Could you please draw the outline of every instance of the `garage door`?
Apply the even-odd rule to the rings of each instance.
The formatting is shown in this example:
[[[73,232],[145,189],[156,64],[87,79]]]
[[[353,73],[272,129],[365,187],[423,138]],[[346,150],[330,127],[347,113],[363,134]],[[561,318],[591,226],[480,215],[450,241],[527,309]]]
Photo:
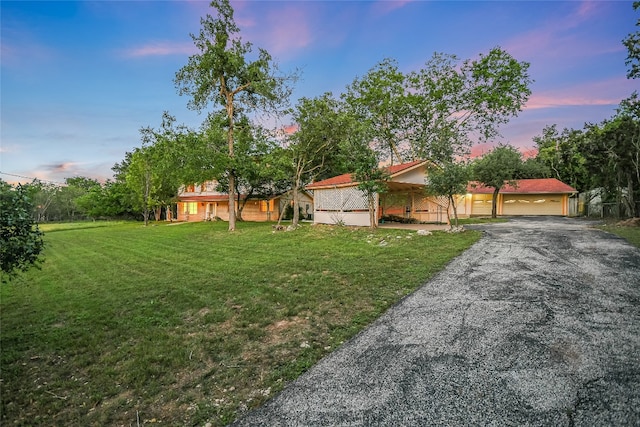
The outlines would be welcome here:
[[[505,194],[503,197],[503,215],[562,215],[562,195],[509,195]]]
[[[492,194],[477,194],[472,197],[471,215],[480,216],[491,215],[492,211]]]

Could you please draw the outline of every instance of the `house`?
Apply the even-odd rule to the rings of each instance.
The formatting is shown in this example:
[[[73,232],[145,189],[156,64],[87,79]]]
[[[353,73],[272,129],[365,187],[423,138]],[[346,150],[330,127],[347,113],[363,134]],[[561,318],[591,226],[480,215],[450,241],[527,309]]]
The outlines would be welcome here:
[[[497,215],[502,216],[527,215],[546,215],[569,216],[577,215],[577,191],[570,186],[554,178],[547,178],[543,179],[523,179],[515,181],[516,186],[506,185],[498,192],[497,205]],[[494,189],[472,181],[468,186],[464,204],[458,207],[459,214],[467,216],[486,216],[491,215],[493,193]]]
[[[425,180],[427,173],[428,161],[414,161],[407,163],[389,166],[385,168],[390,177],[387,183],[387,189],[384,193],[375,195],[376,200],[375,204],[376,210],[375,217],[379,219],[387,215],[392,215],[407,218],[413,218],[425,222],[446,222],[446,205],[433,198],[429,198],[424,196]],[[306,189],[314,193],[314,223],[354,225],[359,226],[370,226],[367,196],[357,188],[359,183],[355,180],[353,174],[348,173],[307,185]]]
[[[229,208],[228,193],[216,191],[217,181],[208,181],[201,184],[193,184],[182,186],[179,191],[177,206],[177,220],[190,222],[212,220],[217,218],[229,221]],[[247,199],[247,195],[241,195],[241,205],[246,200],[242,212],[242,219],[249,221],[277,221],[283,209],[292,202],[290,192],[267,199],[251,198]],[[311,219],[313,211],[313,198],[305,191],[299,193],[299,201],[302,212],[301,218]]]
[[[408,163],[390,166],[385,169],[390,176],[385,193],[376,194],[376,210],[375,217],[379,220],[387,216],[391,216],[414,219],[420,222],[430,222],[443,223],[447,221],[447,208],[452,217],[453,211],[446,197],[429,197],[425,195],[425,189],[428,179],[429,161],[415,161]],[[517,181],[517,186],[505,186],[498,195],[498,215],[575,215],[576,198],[569,197],[577,194],[576,190],[556,179],[527,179]],[[366,195],[360,190],[352,174],[344,174],[307,185],[306,189],[314,193],[314,223],[369,226],[370,222]],[[474,183],[470,183],[466,194],[454,196],[458,217],[483,216],[491,215],[493,189]]]

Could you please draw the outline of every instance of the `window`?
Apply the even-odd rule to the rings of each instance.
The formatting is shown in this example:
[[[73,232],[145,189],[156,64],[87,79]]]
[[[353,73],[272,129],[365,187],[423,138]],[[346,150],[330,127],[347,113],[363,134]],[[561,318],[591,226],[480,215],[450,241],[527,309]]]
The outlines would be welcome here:
[[[273,199],[268,201],[262,200],[260,202],[260,211],[263,212],[273,212],[274,210],[274,204],[275,200]]]
[[[183,205],[183,213],[186,214],[190,214],[190,215],[199,213],[198,212],[198,207],[197,202],[184,202]]]

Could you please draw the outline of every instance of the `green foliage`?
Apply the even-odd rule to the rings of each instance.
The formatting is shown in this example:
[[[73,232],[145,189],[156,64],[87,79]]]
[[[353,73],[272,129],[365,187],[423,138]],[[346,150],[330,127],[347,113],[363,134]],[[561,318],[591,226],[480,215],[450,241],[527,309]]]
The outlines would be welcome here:
[[[429,168],[429,172],[426,184],[426,194],[433,196],[440,196],[445,197],[448,201],[448,205],[452,206],[454,211],[455,225],[458,226],[457,208],[454,196],[467,193],[467,187],[471,172],[468,164],[461,162],[455,162],[451,161],[442,163],[438,165],[434,164]],[[447,205],[446,213],[449,218],[449,210]],[[449,219],[449,224],[453,225]]]
[[[387,158],[401,163],[408,159],[405,153],[401,153],[400,146],[406,139],[409,128],[403,119],[407,116],[406,111],[405,76],[399,71],[397,61],[393,59],[386,58],[361,78],[356,78],[352,84],[348,86],[343,98],[355,117],[365,126],[368,141],[373,141],[374,147],[382,158]]]
[[[476,181],[485,185],[485,186],[494,188],[492,206],[492,218],[495,218],[497,213],[497,196],[501,188],[508,183],[515,187],[518,174],[522,167],[522,155],[518,149],[510,145],[499,145],[482,157],[475,160],[472,165],[472,175]]]
[[[273,233],[271,224],[247,223],[234,234],[226,233],[226,224],[215,222],[141,228],[139,223],[55,231],[46,234],[46,264],[17,278],[22,286],[0,287],[0,368],[2,372],[1,425],[78,425],[136,425],[138,413],[141,425],[228,425],[243,409],[256,407],[426,281],[480,237],[480,233],[471,231],[453,235],[444,232],[422,237],[405,230],[371,230],[340,227],[302,227],[295,233]],[[299,256],[290,256],[293,247]]]
[[[399,162],[421,159],[430,159],[436,161],[451,161],[454,157],[467,154],[471,144],[488,140],[498,135],[498,127],[518,114],[531,93],[529,87],[531,80],[528,73],[529,63],[517,61],[501,48],[494,48],[486,54],[481,54],[478,59],[461,61],[454,55],[435,53],[422,69],[405,74],[401,73],[395,60],[386,58],[361,78],[355,79],[343,96],[347,106],[364,126],[380,158]]]
[[[573,130],[565,129],[559,133],[555,124],[544,128],[542,134],[533,139],[537,146],[538,152],[536,157],[537,161],[549,170],[551,176],[570,185],[580,192],[588,190],[592,188],[592,176],[586,165],[587,161],[585,155],[584,148],[584,140],[582,132]]]
[[[174,81],[179,94],[191,96],[188,107],[200,111],[211,103],[222,107],[227,121],[226,137],[229,163],[226,172],[228,181],[229,203],[229,231],[235,230],[235,218],[236,174],[233,163],[236,147],[235,135],[237,114],[240,109],[243,114],[255,110],[268,110],[272,113],[279,111],[287,103],[291,90],[285,83],[296,76],[283,76],[279,74],[277,66],[267,51],[260,48],[256,59],[250,60],[252,52],[252,43],[243,43],[239,36],[240,30],[233,17],[233,9],[228,0],[215,0],[210,3],[216,14],[215,18],[208,14],[201,21],[201,28],[198,35],[191,35],[195,45],[199,52],[188,59],[188,63],[177,72]]]
[[[0,179],[0,267],[3,274],[3,282],[11,277],[18,271],[26,271],[40,260],[40,254],[44,245],[42,235],[32,217],[32,213],[34,209],[33,202],[29,196],[28,189],[21,185],[14,187]]]
[[[293,226],[297,225],[299,219],[297,213],[299,211],[297,194],[305,185],[312,181],[343,173],[344,162],[344,153],[347,142],[353,140],[353,134],[355,118],[345,111],[339,101],[335,99],[330,92],[314,98],[301,98],[292,112],[292,118],[299,129],[288,137],[284,153],[287,158],[289,175],[291,179],[294,207]]]

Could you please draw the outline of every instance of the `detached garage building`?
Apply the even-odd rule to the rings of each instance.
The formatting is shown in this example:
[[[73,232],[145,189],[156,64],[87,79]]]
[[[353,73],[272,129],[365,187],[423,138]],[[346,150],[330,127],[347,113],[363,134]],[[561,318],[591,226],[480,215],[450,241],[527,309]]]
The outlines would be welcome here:
[[[515,186],[507,185],[500,190],[497,201],[497,215],[507,216],[528,215],[541,215],[570,216],[576,214],[577,200],[574,196],[578,193],[574,188],[554,178],[530,179],[517,180]],[[467,194],[464,211],[471,216],[486,216],[491,215],[493,188],[476,183],[470,183],[467,189]]]

